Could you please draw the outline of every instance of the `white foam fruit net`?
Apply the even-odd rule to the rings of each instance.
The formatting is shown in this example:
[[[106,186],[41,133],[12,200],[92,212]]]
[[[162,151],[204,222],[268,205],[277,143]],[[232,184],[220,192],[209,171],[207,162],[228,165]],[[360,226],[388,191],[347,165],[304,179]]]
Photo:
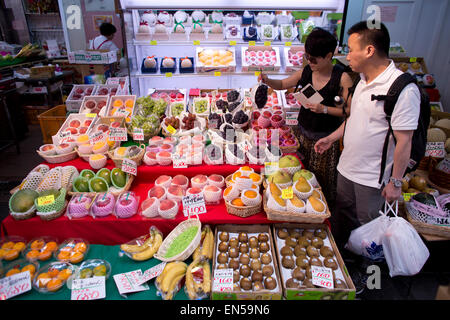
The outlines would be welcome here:
[[[55,167],[46,173],[43,179],[39,185],[36,190],[37,192],[41,192],[45,190],[49,190],[54,189],[58,190],[61,189],[61,184],[62,178],[61,167]]]

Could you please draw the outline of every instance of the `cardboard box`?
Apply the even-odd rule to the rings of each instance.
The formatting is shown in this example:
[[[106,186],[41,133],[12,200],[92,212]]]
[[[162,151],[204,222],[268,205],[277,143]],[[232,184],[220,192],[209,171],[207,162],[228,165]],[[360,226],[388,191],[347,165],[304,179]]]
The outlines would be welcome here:
[[[30,78],[50,78],[55,76],[55,66],[35,66],[30,68],[31,73],[30,74]]]
[[[82,114],[72,113],[70,114],[69,114],[65,121],[58,131],[52,138],[53,144],[58,145],[62,142],[63,139],[66,140],[68,139],[68,137],[62,138],[61,132],[62,133],[63,133],[69,128],[71,121],[76,120],[77,120],[81,123],[79,128],[85,127],[84,124],[86,120],[91,120],[91,123],[88,125],[85,133],[88,134],[92,128],[97,118],[97,114],[93,117],[89,117],[85,114]],[[70,136],[73,140],[74,143],[78,137],[81,134],[77,133]],[[71,140],[67,141],[66,142],[71,142],[69,141]]]
[[[273,268],[273,272],[272,277],[276,279],[277,283],[277,287],[272,290],[265,289],[257,291],[252,290],[244,291],[236,291],[226,292],[214,291],[214,280],[212,280],[212,294],[211,296],[212,300],[281,300],[282,296],[281,277],[280,279],[278,264],[275,254],[272,232],[269,225],[247,225],[228,224],[224,225],[217,225],[215,229],[215,237],[216,241],[214,254],[213,257],[213,264],[212,275],[214,279],[214,272],[218,265],[217,261],[218,251],[219,236],[221,232],[226,231],[229,233],[235,233],[237,234],[241,232],[258,234],[263,233],[267,234],[269,239],[268,241],[270,248],[268,252],[272,258],[271,264]]]
[[[82,50],[77,51],[73,51],[68,53],[68,59],[70,63],[79,64],[110,64],[118,61],[117,52],[113,51],[98,51]]]
[[[280,269],[280,274],[282,282],[284,297],[288,300],[351,300],[355,299],[355,288],[336,245],[333,237],[327,225],[323,224],[306,224],[282,223],[280,224],[275,224],[272,226],[276,255]],[[300,233],[304,230],[313,230],[321,228],[327,231],[327,238],[323,240],[325,245],[330,246],[334,253],[334,258],[337,263],[339,268],[334,271],[336,276],[345,282],[348,288],[346,289],[330,289],[318,287],[310,288],[286,288],[286,282],[291,276],[292,270],[283,267],[282,264],[280,249],[285,245],[285,240],[278,238],[278,230],[282,228],[293,229],[298,229]]]
[[[114,72],[115,68],[115,64],[108,64],[104,65],[98,64],[70,64],[75,73],[74,75],[75,81],[81,84],[85,82],[85,77],[95,74],[98,75],[103,75],[105,79],[109,78]]]
[[[95,85],[77,85],[75,84],[72,89],[65,103],[66,103],[66,107],[68,111],[77,112],[80,110],[84,96],[86,96],[93,95],[95,90]],[[87,88],[88,89],[92,90],[90,94],[86,94],[86,92]],[[78,94],[79,98],[80,99],[74,99],[74,95],[75,95]],[[77,89],[81,89],[79,94],[78,92],[77,94]],[[83,90],[83,93],[81,93],[81,90]]]
[[[266,46],[251,46],[247,47],[241,47],[242,68],[242,72],[264,71],[265,72],[276,72],[280,70],[281,66],[280,52],[278,47]],[[249,64],[246,58],[246,51],[250,52],[267,51],[275,51],[276,62],[274,64],[266,65],[261,65],[256,63]],[[267,58],[264,55],[260,57],[256,56],[255,60]]]
[[[209,72],[213,73],[217,71],[226,73],[227,72],[236,72],[236,53],[234,47],[200,47],[196,46],[195,66],[196,72],[202,73]],[[199,54],[204,50],[220,50],[231,51],[233,60],[230,64],[226,65],[219,65],[215,66],[211,65],[204,65],[199,59]]]
[[[435,120],[446,119],[450,119],[450,113],[446,112],[443,112],[435,110],[431,110],[431,117],[435,119]],[[442,130],[446,133],[447,138],[450,138],[450,129],[443,127],[434,125],[430,125],[431,128],[438,128]]]

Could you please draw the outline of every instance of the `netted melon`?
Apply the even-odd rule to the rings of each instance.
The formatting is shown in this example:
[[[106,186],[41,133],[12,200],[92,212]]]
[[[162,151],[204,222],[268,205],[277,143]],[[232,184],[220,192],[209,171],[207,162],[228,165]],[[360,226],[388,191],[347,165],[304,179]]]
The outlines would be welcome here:
[[[448,118],[442,118],[444,119],[440,119],[436,121],[434,125],[440,127],[445,128],[450,130],[450,119]]]
[[[427,142],[445,142],[446,140],[446,136],[445,132],[441,129],[437,128],[429,128],[427,132]]]
[[[11,212],[22,213],[26,212],[32,208],[30,207],[33,207],[35,199],[39,196],[38,192],[28,189],[23,189],[25,190],[20,190],[15,193],[14,194],[11,198],[9,203],[9,207]]]
[[[448,138],[445,143],[445,149],[447,153],[450,153],[450,138]]]

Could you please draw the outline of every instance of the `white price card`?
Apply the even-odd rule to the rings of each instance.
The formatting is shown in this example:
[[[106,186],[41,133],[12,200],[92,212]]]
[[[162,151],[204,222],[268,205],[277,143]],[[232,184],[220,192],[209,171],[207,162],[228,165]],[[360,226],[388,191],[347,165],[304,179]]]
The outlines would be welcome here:
[[[122,127],[110,127],[109,134],[109,139],[112,141],[120,141],[120,142],[124,141],[128,141],[127,129]]]
[[[318,286],[330,289],[334,289],[334,282],[333,278],[332,269],[330,268],[314,266],[311,266],[312,277],[312,281],[313,285],[317,285]]]
[[[162,272],[163,271],[166,264],[166,262],[163,262],[149,269],[144,272],[141,278],[137,284],[140,285],[150,280],[159,276]]]
[[[266,175],[272,175],[270,174],[277,172],[279,168],[278,162],[265,162],[264,173]]]
[[[138,284],[141,281],[142,273],[141,269],[129,272],[115,275],[113,277],[120,294],[125,294],[142,291],[149,290],[148,284]]]
[[[212,290],[216,292],[229,292],[233,291],[233,269],[217,269],[214,271],[213,286]]]
[[[133,131],[133,140],[138,141],[143,141],[144,139],[144,133],[142,128],[134,128]]]
[[[187,168],[187,160],[185,156],[183,157],[176,153],[174,153],[173,155],[172,153],[172,158],[173,168]]]
[[[102,131],[98,131],[90,135],[89,136],[89,141],[91,145],[95,144],[95,143],[104,139],[104,132]]]
[[[444,142],[427,142],[426,146],[426,150],[425,155],[427,157],[444,158],[446,154]]]
[[[136,162],[130,159],[126,158],[125,157],[122,161],[122,168],[121,168],[123,172],[131,174],[135,176],[137,175],[137,166]]]
[[[125,117],[125,118],[129,116],[130,114],[130,112],[128,110],[120,108],[119,108],[115,111],[114,116],[121,117]]]
[[[31,281],[30,272],[26,271],[11,276],[0,279],[0,300],[5,300],[16,296],[24,293],[31,290],[32,286],[31,285]]]
[[[206,208],[203,193],[199,193],[201,194],[195,194],[191,195],[183,196],[182,201],[183,209],[183,213],[185,217],[186,217],[193,214],[199,214],[206,213]]]
[[[72,282],[71,300],[93,300],[102,299],[106,297],[105,281],[105,277],[103,276],[101,277],[95,277],[83,279],[74,279]]]

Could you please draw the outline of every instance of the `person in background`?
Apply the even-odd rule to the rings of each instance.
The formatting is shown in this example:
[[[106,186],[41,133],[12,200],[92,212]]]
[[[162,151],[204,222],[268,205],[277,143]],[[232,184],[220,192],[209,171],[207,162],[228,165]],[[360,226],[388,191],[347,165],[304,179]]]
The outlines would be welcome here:
[[[336,105],[335,96],[341,96],[346,101],[348,94],[348,90],[352,87],[353,83],[350,77],[340,66],[332,64],[332,60],[337,44],[336,38],[326,30],[316,27],[308,36],[305,42],[305,54],[308,64],[303,68],[295,72],[287,78],[281,80],[270,79],[264,74],[260,74],[259,80],[275,90],[280,90],[293,88],[298,89],[310,84],[323,98],[323,102],[316,104],[310,104],[301,107],[298,118],[298,127],[294,127],[294,132],[298,139],[300,144],[299,150],[302,161],[306,168],[314,173],[323,191],[330,208],[332,208],[336,197],[336,191],[337,173],[336,168],[340,153],[340,145],[338,140],[323,154],[319,154],[314,151],[314,145],[321,138],[327,136],[338,128],[342,122],[343,116],[350,112],[348,103]]]
[[[100,35],[90,41],[89,49],[94,50],[117,51],[119,51],[119,49],[114,43],[112,40],[114,36],[117,31],[116,27],[110,23],[102,23],[100,27]]]

